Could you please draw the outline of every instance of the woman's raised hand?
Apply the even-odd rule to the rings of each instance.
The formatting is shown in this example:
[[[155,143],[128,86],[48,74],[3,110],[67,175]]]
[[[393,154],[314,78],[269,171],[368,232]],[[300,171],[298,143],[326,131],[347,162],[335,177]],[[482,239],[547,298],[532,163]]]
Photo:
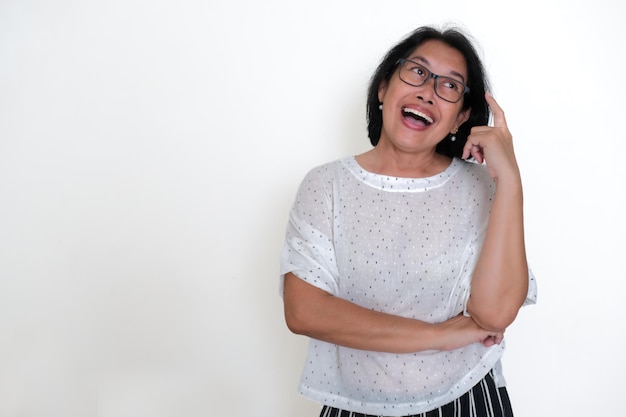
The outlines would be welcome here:
[[[519,170],[514,153],[512,137],[507,125],[504,112],[490,93],[486,93],[485,98],[493,114],[493,126],[476,126],[472,128],[469,136],[463,150],[462,158],[466,159],[471,155],[479,163],[486,161],[490,174],[495,180],[500,180],[506,176],[508,178],[519,179]]]

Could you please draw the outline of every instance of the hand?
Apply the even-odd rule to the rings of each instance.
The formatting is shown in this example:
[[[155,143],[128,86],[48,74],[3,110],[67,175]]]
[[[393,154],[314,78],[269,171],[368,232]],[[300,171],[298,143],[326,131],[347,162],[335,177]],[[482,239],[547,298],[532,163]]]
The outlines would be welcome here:
[[[463,150],[462,158],[466,159],[471,155],[479,163],[486,161],[491,177],[497,180],[505,176],[515,178],[519,178],[519,171],[514,153],[513,147],[512,136],[508,128],[505,117],[504,112],[490,93],[486,93],[485,98],[494,116],[493,122],[493,127],[489,126],[476,126],[472,128],[469,136]]]
[[[502,332],[497,332],[494,336],[490,336],[488,337],[484,340],[482,342],[485,347],[489,347],[501,343],[504,337],[504,333]]]
[[[441,346],[440,350],[454,350],[468,345],[474,343],[482,343],[486,348],[502,342],[504,336],[503,332],[490,331],[482,329],[472,318],[460,314],[437,325],[441,333]]]

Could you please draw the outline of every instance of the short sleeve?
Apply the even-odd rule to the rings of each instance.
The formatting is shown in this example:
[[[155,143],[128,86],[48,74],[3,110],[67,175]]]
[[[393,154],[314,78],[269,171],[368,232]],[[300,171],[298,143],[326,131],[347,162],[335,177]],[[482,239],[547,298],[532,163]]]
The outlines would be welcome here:
[[[333,241],[333,216],[332,177],[327,179],[321,167],[307,174],[301,184],[290,212],[285,239],[280,258],[280,294],[282,295],[284,275],[290,272],[312,285],[334,295],[338,293],[338,272]]]

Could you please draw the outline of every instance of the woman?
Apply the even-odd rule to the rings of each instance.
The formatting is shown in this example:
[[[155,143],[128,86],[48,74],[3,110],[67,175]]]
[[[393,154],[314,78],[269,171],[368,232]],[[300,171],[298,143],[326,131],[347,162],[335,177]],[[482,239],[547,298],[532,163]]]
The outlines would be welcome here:
[[[420,27],[387,53],[371,80],[367,104],[369,138],[374,147],[363,154],[328,163],[309,172],[302,183],[291,212],[281,262],[281,286],[286,322],[291,331],[312,338],[300,386],[301,394],[324,405],[321,416],[371,415],[388,416],[512,416],[500,364],[505,329],[513,322],[521,306],[536,300],[536,288],[526,262],[523,223],[521,178],[503,111],[488,92],[484,69],[469,39],[459,31]],[[490,108],[494,117],[493,126],[487,126]]]

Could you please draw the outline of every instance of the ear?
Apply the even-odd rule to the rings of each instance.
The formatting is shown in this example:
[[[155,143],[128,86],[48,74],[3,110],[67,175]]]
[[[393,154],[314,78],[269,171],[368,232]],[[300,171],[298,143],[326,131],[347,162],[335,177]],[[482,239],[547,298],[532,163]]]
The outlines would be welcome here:
[[[383,98],[386,92],[388,85],[388,81],[386,80],[382,80],[379,85],[378,88],[378,99],[380,103],[383,103],[384,102]]]
[[[459,127],[468,120],[471,113],[471,108],[469,108],[465,110],[460,112],[457,117],[455,124],[455,128],[457,131]]]

